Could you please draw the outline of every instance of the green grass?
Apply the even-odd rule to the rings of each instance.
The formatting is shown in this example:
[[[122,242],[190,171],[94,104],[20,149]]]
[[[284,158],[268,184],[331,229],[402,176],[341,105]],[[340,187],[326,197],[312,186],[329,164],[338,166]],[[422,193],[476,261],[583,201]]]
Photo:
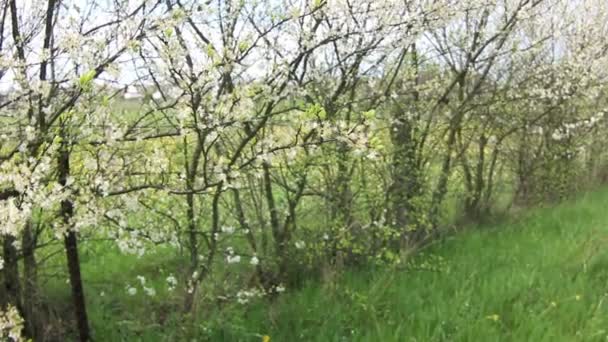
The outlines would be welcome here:
[[[243,312],[224,312],[224,326],[213,335],[212,340],[249,341],[253,333],[268,334],[275,341],[593,341],[605,340],[608,334],[608,213],[605,206],[608,201],[608,191],[587,194],[571,202],[554,207],[534,210],[511,222],[472,229],[431,248],[413,261],[409,269],[380,269],[346,273],[334,282],[322,284],[309,284],[302,289],[286,295],[271,304],[263,302]]]
[[[259,341],[266,334],[274,341],[598,341],[608,338],[608,196],[608,190],[585,194],[564,204],[527,211],[503,223],[469,228],[431,247],[397,267],[371,267],[361,270],[348,270],[322,281],[309,282],[299,289],[287,289],[285,294],[273,300],[262,299],[245,306],[234,303],[202,308],[193,325],[184,324],[175,313],[181,309],[180,293],[167,292],[164,280],[171,270],[179,269],[179,259],[170,258],[170,251],[162,250],[140,258],[121,255],[107,245],[85,246],[83,253],[83,275],[86,283],[90,316],[97,341],[171,341],[192,339],[218,341]],[[158,293],[154,298],[143,295],[128,296],[124,284],[136,284],[135,275],[143,275]],[[57,298],[65,298],[65,287],[57,283]]]

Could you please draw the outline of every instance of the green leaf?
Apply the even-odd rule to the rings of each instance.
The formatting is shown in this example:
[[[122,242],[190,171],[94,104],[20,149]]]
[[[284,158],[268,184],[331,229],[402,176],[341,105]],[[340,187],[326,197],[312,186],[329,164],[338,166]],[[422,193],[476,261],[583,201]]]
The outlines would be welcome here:
[[[79,86],[84,89],[84,88],[88,88],[95,77],[97,72],[93,69],[81,75],[79,79]]]
[[[207,55],[211,58],[214,58],[215,54],[215,51],[212,45],[208,43],[206,51]]]
[[[324,120],[327,118],[327,114],[325,110],[322,106],[318,104],[314,104],[314,105],[309,106],[306,112],[305,113],[305,118],[311,119],[315,118],[317,119]]]
[[[240,52],[243,52],[247,50],[250,46],[248,42],[244,41],[243,41],[239,43],[238,48]]]
[[[365,112],[363,112],[363,117],[368,120],[371,120],[375,118],[376,117],[376,113],[374,109],[370,110]]]

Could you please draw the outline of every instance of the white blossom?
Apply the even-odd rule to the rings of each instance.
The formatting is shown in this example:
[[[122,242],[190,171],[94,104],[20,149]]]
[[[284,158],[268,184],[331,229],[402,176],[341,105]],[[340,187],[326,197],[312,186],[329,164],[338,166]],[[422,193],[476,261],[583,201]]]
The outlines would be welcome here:
[[[127,293],[131,296],[133,296],[137,294],[137,289],[134,287],[129,286],[127,289]]]
[[[173,291],[176,287],[178,282],[177,283],[177,279],[172,275],[170,275],[166,278],[167,286],[168,284],[168,289],[169,291]]]
[[[143,289],[145,294],[151,297],[154,297],[156,294],[156,292],[154,288],[150,287],[145,287],[144,285]]]
[[[237,255],[228,255],[226,259],[229,264],[238,263],[240,262],[241,258],[241,256]]]
[[[233,234],[235,232],[235,228],[232,226],[222,226],[221,230],[222,232],[223,233],[229,235]]]

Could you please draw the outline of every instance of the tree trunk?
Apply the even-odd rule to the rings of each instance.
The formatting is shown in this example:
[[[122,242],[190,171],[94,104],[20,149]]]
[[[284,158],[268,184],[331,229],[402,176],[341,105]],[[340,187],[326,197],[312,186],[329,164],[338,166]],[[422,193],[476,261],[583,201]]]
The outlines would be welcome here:
[[[198,249],[197,228],[196,218],[195,213],[195,199],[193,193],[189,193],[186,195],[187,209],[188,231],[189,250],[190,256],[190,273],[194,272],[198,267],[198,257],[199,253]]]
[[[422,228],[417,226],[418,216],[413,199],[420,195],[421,185],[420,172],[417,159],[417,147],[415,126],[416,122],[402,109],[396,108],[391,129],[391,139],[393,147],[392,166],[392,181],[389,189],[390,211],[389,219],[392,226],[401,231],[401,242],[410,243],[416,243],[420,236]],[[416,45],[412,44],[410,48],[411,58],[410,65],[414,72],[414,82],[417,87],[420,82],[419,75],[419,60]],[[417,112],[420,96],[415,86],[411,100],[411,111]]]
[[[352,209],[353,195],[351,187],[351,182],[350,159],[348,155],[349,151],[349,148],[343,144],[340,144],[338,151],[338,173],[336,181],[336,192],[337,196],[336,203],[336,211],[340,221],[339,222],[344,224],[349,230],[353,223]]]
[[[466,218],[475,222],[480,220],[484,214],[485,205],[482,201],[483,193],[486,187],[484,175],[485,163],[485,158],[487,139],[483,133],[482,133],[479,139],[478,146],[478,157],[475,169],[474,175],[469,175],[472,179],[471,185],[467,187],[467,196],[465,204],[465,212]],[[469,172],[468,168],[466,172]]]
[[[61,202],[61,214],[64,223],[68,228],[64,241],[71,287],[73,306],[78,329],[81,342],[90,341],[90,334],[86,309],[85,297],[83,287],[79,261],[77,235],[71,228],[71,223],[74,208],[73,203],[69,198]],[[62,186],[66,186],[68,177],[70,173],[70,153],[66,143],[64,142],[59,153],[58,167],[59,177],[59,182]]]
[[[217,239],[216,237],[220,230],[220,212],[219,203],[222,192],[223,183],[220,182],[217,187],[217,192],[214,194],[212,202],[212,226],[207,238],[205,239],[208,249],[205,262],[205,264],[201,266],[197,276],[191,278],[191,288],[187,291],[184,302],[184,313],[193,313],[195,301],[197,296],[197,292],[200,284],[210,272],[214,261],[217,250]]]
[[[76,316],[80,339],[82,342],[90,340],[90,334],[86,309],[85,297],[82,282],[79,259],[76,233],[70,230],[63,241],[65,246],[71,285],[74,309]]]
[[[283,277],[287,271],[285,262],[286,258],[286,253],[287,241],[285,241],[284,227],[280,223],[277,209],[272,187],[272,182],[270,172],[270,167],[268,163],[263,163],[263,173],[264,187],[267,206],[269,214],[272,233],[275,244],[275,255],[277,256],[279,265],[279,278]]]
[[[3,270],[4,276],[4,288],[6,296],[0,304],[4,306],[10,304],[18,308],[19,312],[23,314],[21,299],[21,290],[19,278],[19,271],[18,266],[17,251],[14,245],[16,238],[10,235],[6,235],[3,240],[3,248],[4,256],[3,254],[4,264]]]
[[[199,252],[198,225],[196,215],[196,198],[194,192],[197,173],[204,146],[202,138],[200,135],[196,137],[196,145],[189,162],[186,163],[186,186],[189,191],[186,196],[187,208],[187,228],[190,257],[190,272],[191,274],[199,268]],[[188,153],[186,148],[184,156],[187,161],[188,161]],[[187,147],[187,138],[184,136],[184,142]]]
[[[416,169],[415,154],[415,145],[413,141],[411,125],[407,119],[398,119],[393,126],[391,132],[391,138],[394,148],[392,163],[392,182],[390,190],[391,205],[392,215],[391,213],[392,226],[403,231],[404,235],[409,235],[406,231],[413,223],[412,219],[413,211],[411,200],[418,192],[417,188],[419,184],[418,173]]]
[[[442,163],[441,171],[437,185],[433,193],[429,216],[433,231],[438,228],[439,222],[440,208],[448,191],[447,187],[449,178],[451,173],[453,153],[457,142],[457,134],[460,128],[462,118],[464,114],[461,110],[460,112],[452,113],[453,117],[451,118],[449,128],[445,154]],[[465,102],[465,92],[466,70],[463,72],[459,73],[457,82],[458,86],[458,99],[461,104]]]
[[[439,222],[440,209],[447,192],[447,187],[452,165],[452,156],[456,140],[456,130],[454,125],[451,126],[446,146],[446,152],[442,164],[441,171],[437,185],[433,193],[429,216],[433,229],[438,228]]]
[[[37,272],[37,267],[35,255],[36,241],[35,234],[33,230],[31,221],[28,221],[25,227],[22,240],[23,241],[22,246],[24,262],[24,296],[23,300],[24,308],[24,314],[28,319],[25,323],[26,334],[36,339],[41,337],[41,327],[37,311],[38,303]]]

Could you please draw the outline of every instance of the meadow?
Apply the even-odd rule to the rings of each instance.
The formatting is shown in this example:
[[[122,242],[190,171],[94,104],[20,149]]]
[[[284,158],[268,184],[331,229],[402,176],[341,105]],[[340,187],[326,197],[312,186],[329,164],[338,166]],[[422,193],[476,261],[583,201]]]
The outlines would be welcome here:
[[[124,256],[108,243],[88,242],[82,246],[82,267],[88,295],[92,330],[105,341],[169,341],[195,339],[201,341],[262,341],[265,335],[272,341],[604,341],[608,335],[608,309],[606,305],[608,272],[608,213],[603,205],[608,202],[608,190],[603,189],[584,193],[564,203],[525,210],[496,222],[463,227],[461,231],[437,241],[415,254],[403,256],[402,261],[392,267],[367,265],[361,268],[343,270],[286,290],[284,294],[272,299],[264,298],[245,305],[216,298],[208,301],[204,311],[192,323],[186,324],[181,316],[173,314],[181,305],[179,294],[167,291],[165,280],[172,266],[181,262],[162,250],[141,258]],[[152,298],[142,293],[132,296],[124,290],[125,283],[133,282],[133,274],[144,276],[147,284],[161,290]],[[46,287],[45,293],[54,305],[68,309],[69,294],[58,279],[56,284]]]

